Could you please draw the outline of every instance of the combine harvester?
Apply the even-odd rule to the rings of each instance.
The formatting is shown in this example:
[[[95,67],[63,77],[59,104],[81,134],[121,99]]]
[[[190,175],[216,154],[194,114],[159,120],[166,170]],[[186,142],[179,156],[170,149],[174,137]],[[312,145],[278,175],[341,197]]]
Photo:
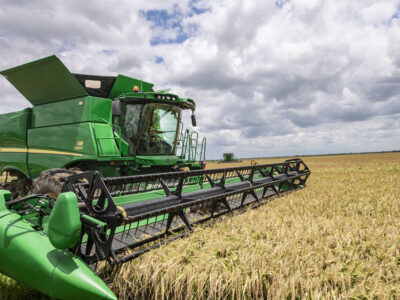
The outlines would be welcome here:
[[[234,163],[238,162],[236,163],[242,162],[242,160],[235,158],[234,153],[223,153],[223,159],[218,161],[218,163]]]
[[[301,159],[294,159],[279,163],[219,169],[205,169],[205,138],[199,144],[197,132],[184,131],[181,121],[182,110],[191,110],[193,126],[197,124],[194,116],[195,104],[193,100],[175,95],[166,90],[154,91],[153,84],[121,75],[111,77],[71,74],[57,57],[52,56],[1,72],[34,106],[15,113],[0,115],[0,169],[5,178],[0,196],[0,272],[26,284],[54,298],[65,299],[116,299],[115,295],[100,278],[106,271],[115,275],[119,266],[164,243],[184,236],[193,230],[194,225],[250,206],[254,207],[266,202],[266,198],[304,187],[310,171]]]

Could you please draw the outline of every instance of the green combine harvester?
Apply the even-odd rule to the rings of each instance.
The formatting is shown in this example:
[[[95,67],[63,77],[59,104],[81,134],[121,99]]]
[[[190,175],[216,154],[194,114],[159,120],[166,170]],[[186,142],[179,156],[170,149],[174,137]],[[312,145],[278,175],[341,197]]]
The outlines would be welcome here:
[[[217,162],[220,163],[227,163],[242,162],[242,160],[238,159],[235,158],[234,153],[223,153],[223,159]]]
[[[206,142],[204,138],[200,142],[197,132],[184,129],[182,122],[182,112],[189,109],[192,113],[192,125],[196,127],[195,103],[192,99],[179,97],[168,90],[154,91],[153,84],[122,75],[112,77],[72,74],[57,57],[53,56],[0,72],[34,105],[19,112],[0,115],[0,168],[3,178],[0,202],[0,272],[57,299],[117,299],[101,277],[117,276],[119,266],[169,241],[183,237],[192,231],[195,224],[207,222],[224,214],[243,210],[249,206],[256,207],[266,202],[268,198],[304,187],[310,171],[301,159],[294,159],[279,163],[219,169],[205,169]]]

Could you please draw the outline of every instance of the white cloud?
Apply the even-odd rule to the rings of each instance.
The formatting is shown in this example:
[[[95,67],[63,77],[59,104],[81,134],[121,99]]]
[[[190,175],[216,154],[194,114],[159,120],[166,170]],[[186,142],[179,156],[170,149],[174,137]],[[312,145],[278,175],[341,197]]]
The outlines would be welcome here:
[[[89,5],[78,1],[59,2],[49,1],[4,2],[0,11],[0,70],[56,53],[73,72],[107,75],[121,73],[154,82],[157,88],[171,87],[174,91],[197,100],[198,126],[208,138],[209,159],[219,157],[223,151],[235,152],[242,156],[258,156],[400,149],[400,136],[398,119],[400,111],[400,42],[399,1],[295,0],[283,1],[280,8],[271,1],[160,1],[143,2],[142,1],[98,1]],[[0,112],[22,109],[28,103],[2,78],[0,82],[2,93]],[[159,26],[146,17],[149,10],[166,10],[160,15],[169,16],[168,26]],[[182,43],[154,44],[153,39],[176,40],[183,32]],[[156,63],[156,57],[162,58],[162,63]]]

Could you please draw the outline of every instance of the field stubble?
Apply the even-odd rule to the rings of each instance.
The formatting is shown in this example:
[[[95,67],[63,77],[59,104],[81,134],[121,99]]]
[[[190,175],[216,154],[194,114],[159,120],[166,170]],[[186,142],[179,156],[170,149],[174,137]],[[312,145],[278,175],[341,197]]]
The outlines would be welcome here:
[[[274,298],[375,298],[400,298],[400,154],[376,154],[316,157],[306,157],[305,161],[313,171],[305,189],[275,200],[258,209],[233,217],[229,217],[209,228],[199,229],[188,238],[167,245],[123,266],[119,276],[112,286],[121,299],[148,298],[203,299]],[[227,167],[227,164],[211,164],[207,167]],[[258,160],[259,163],[270,162],[274,160]],[[246,165],[248,161],[240,164],[236,163],[231,166]]]
[[[222,221],[208,228],[197,227],[194,234],[189,237],[166,245],[122,266],[120,273],[112,283],[112,289],[120,299],[154,298],[161,299],[192,299],[285,298],[289,299],[310,298],[352,298],[357,299],[380,298],[400,298],[400,153],[376,154],[308,157],[304,159],[312,171],[307,188],[277,199],[257,209],[232,217],[225,217]],[[0,280],[0,296],[37,298],[22,285],[10,283],[9,279],[3,276]],[[231,165],[212,163],[208,167],[226,167]],[[285,160],[280,159],[256,160],[262,163]],[[247,165],[250,161],[244,161],[230,166]]]

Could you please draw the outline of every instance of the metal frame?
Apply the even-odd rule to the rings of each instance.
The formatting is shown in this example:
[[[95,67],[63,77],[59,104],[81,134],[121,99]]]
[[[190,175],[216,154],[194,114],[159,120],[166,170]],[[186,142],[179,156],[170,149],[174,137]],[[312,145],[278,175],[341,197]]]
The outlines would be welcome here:
[[[117,266],[169,241],[182,237],[193,230],[193,225],[211,220],[227,213],[234,214],[234,211],[253,204],[257,206],[267,202],[262,200],[287,191],[291,191],[304,187],[311,172],[301,159],[293,159],[280,163],[219,169],[185,171],[111,178],[103,178],[99,172],[88,172],[68,177],[62,191],[72,191],[76,193],[82,208],[82,212],[106,224],[106,228],[99,226],[95,223],[85,220],[80,241],[72,251],[83,259],[89,264],[94,264],[102,260],[107,260],[111,266]],[[152,191],[164,191],[164,196],[149,200],[117,206],[114,201],[114,197],[139,194]],[[194,186],[195,191],[184,191],[186,186]],[[127,248],[132,249],[130,254],[122,256]],[[180,230],[184,232],[177,235]]]

